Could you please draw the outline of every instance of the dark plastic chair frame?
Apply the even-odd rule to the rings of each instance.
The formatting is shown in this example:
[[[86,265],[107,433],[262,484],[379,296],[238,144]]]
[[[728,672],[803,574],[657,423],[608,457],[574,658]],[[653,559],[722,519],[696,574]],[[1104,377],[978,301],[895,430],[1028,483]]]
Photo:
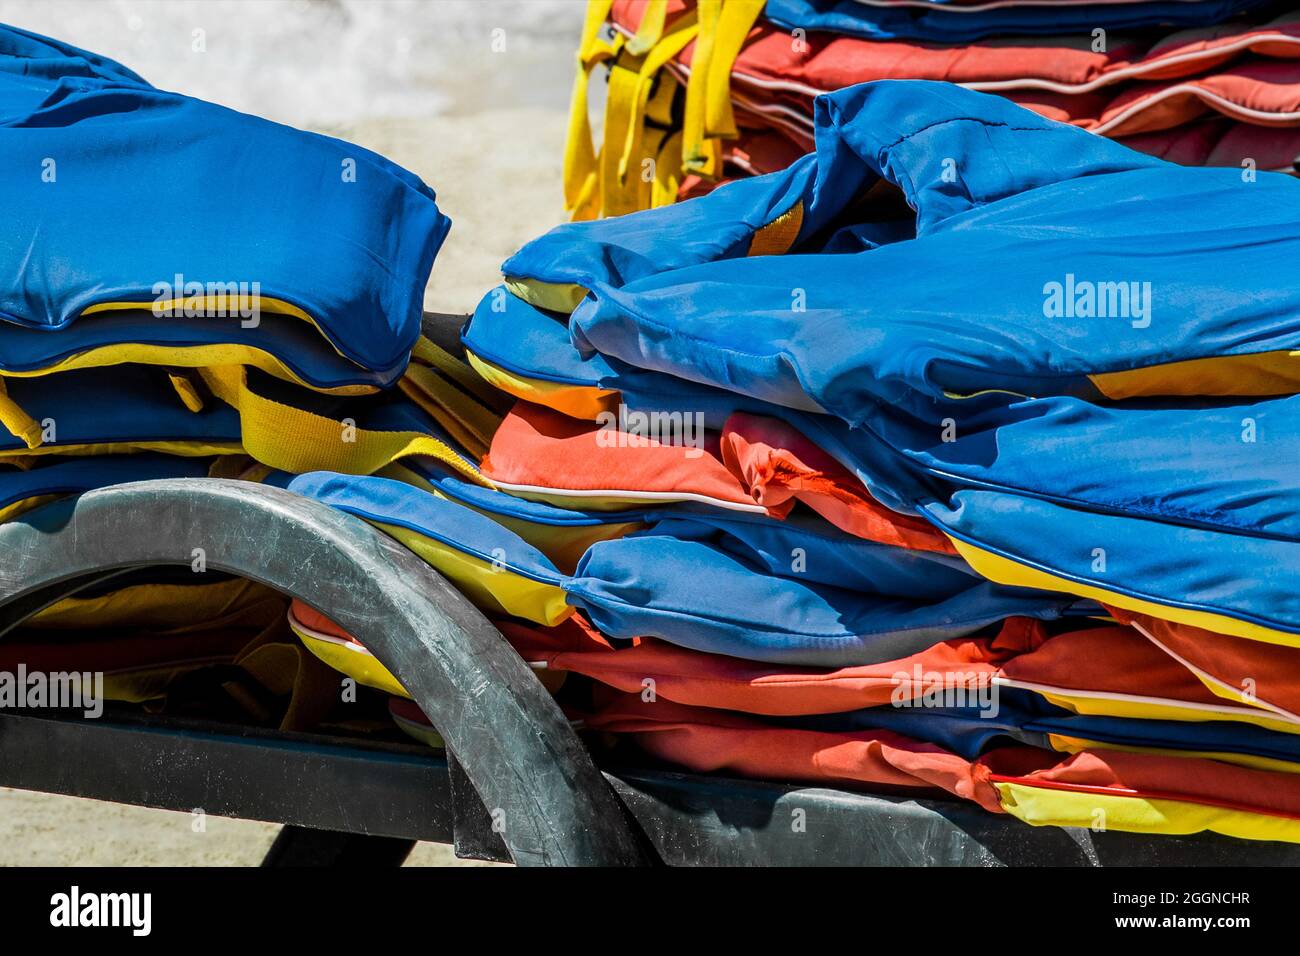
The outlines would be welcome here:
[[[455,588],[411,553],[361,520],[276,488],[225,480],[167,480],[116,486],[51,504],[0,528],[0,636],[53,602],[132,568],[191,564],[201,548],[208,568],[263,582],[325,611],[357,637],[402,681],[448,743],[446,756],[418,747],[241,729],[186,721],[127,718],[91,720],[56,713],[0,712],[0,785],[142,805],[274,821],[286,825],[268,857],[269,865],[399,863],[416,839],[453,843],[459,855],[529,865],[760,864],[921,865],[1059,864],[1275,864],[1300,862],[1300,847],[1208,837],[1173,838],[1029,827],[956,801],[911,799],[625,767],[599,769],[548,693],[500,634]]]

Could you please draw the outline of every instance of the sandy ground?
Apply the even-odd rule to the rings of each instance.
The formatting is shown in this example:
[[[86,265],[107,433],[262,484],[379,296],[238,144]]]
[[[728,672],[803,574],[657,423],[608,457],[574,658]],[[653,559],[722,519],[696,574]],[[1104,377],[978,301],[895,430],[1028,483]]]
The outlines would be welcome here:
[[[448,113],[435,118],[370,120],[322,129],[387,155],[418,174],[437,191],[439,204],[454,224],[426,292],[426,309],[467,313],[499,279],[499,264],[522,244],[562,220],[560,174],[565,118],[561,93],[548,96],[549,105],[515,105],[503,97],[490,97],[471,77]],[[205,832],[194,833],[189,814],[143,809],[93,801],[0,789],[0,865],[256,865],[277,834],[275,825],[209,817]],[[420,844],[406,865],[473,865],[456,860],[447,846]],[[548,74],[546,82],[554,86],[560,74],[567,86],[567,58],[563,67]]]

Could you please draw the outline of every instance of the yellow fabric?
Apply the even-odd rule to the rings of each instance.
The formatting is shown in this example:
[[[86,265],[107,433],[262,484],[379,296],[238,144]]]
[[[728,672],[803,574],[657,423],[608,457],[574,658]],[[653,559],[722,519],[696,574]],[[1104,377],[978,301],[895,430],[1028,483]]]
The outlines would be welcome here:
[[[239,442],[163,441],[130,441],[93,444],[46,444],[34,449],[22,449],[0,450],[0,459],[6,464],[15,464],[21,467],[26,466],[39,457],[50,455],[85,456],[128,454],[140,452],[157,452],[185,457],[205,457],[238,453],[244,450]]]
[[[1250,768],[1285,773],[1300,773],[1300,765],[1293,761],[1248,754],[1230,752],[1187,750],[1147,746],[1116,744],[1052,734],[1047,736],[1052,750],[1073,754],[1086,750],[1111,750],[1130,753],[1140,753],[1187,758],[1207,759]]]
[[[278,728],[283,731],[319,731],[331,711],[340,699],[340,681],[337,672],[319,660],[296,640],[286,620],[287,612],[282,603],[278,619],[241,650],[234,663],[269,693],[279,698],[288,697],[288,705],[279,717]],[[264,699],[249,693],[238,681],[230,681],[223,688],[256,719],[264,721],[277,715],[266,707]]]
[[[804,207],[801,199],[792,207],[758,230],[752,238],[748,252],[748,256],[781,255],[789,251],[798,237],[803,221]]]
[[[717,24],[717,36],[708,65],[708,74],[705,87],[705,131],[708,136],[735,139],[738,135],[733,113],[730,86],[731,72],[738,55],[765,4],[765,0],[726,0]]]
[[[576,386],[519,376],[494,365],[470,353],[469,361],[483,377],[496,387],[509,394],[559,411],[581,420],[595,421],[601,413],[616,410],[620,394],[615,390],[606,390],[582,386]]]
[[[660,149],[655,168],[655,176],[651,192],[651,209],[673,204],[677,201],[682,181],[681,173],[683,136],[680,131],[674,131],[665,139]]]
[[[617,36],[611,41],[604,41],[600,35],[612,6],[612,0],[590,0],[578,55],[578,66],[572,93],[563,167],[563,177],[566,208],[574,220],[593,219],[599,215],[599,190],[597,162],[588,112],[588,92],[591,74],[597,65],[616,56],[623,43],[622,36]]]
[[[518,298],[538,308],[565,314],[571,314],[588,294],[588,290],[578,285],[545,283],[535,279],[506,277],[505,284],[507,291]]]
[[[208,584],[168,584],[156,583],[133,585],[85,598],[73,596],[44,609],[27,620],[24,626],[35,628],[79,630],[131,627],[143,630],[164,630],[177,633],[231,626],[266,626],[281,615],[285,599],[271,588],[245,579],[224,579]]]
[[[1300,734],[1300,724],[1269,713],[1265,711],[1244,706],[1233,711],[1212,710],[1184,702],[1135,700],[1112,697],[1101,698],[1071,694],[1068,690],[1058,691],[1047,691],[1035,686],[1031,689],[1051,703],[1079,714],[1141,719],[1157,719],[1189,722],[1224,721],[1249,724],[1288,734]]]
[[[501,398],[498,393],[476,373],[470,365],[448,352],[426,337],[420,336],[411,354],[412,363],[424,366],[436,371],[457,384],[462,389],[480,400],[485,405],[490,407]]]
[[[1091,827],[1100,820],[1108,830],[1144,833],[1182,835],[1208,831],[1243,839],[1300,842],[1300,820],[1185,802],[1031,787],[1019,783],[996,782],[1003,810],[1025,822],[1037,826],[1062,826]]]
[[[19,372],[0,369],[0,376],[19,378],[44,376],[61,372],[128,364],[197,369],[212,366],[244,365],[256,368],[278,378],[324,394],[347,396],[375,394],[380,390],[376,386],[360,384],[320,387],[305,382],[276,357],[259,349],[244,345],[229,343],[188,346],[168,346],[139,343],[120,343],[79,352],[44,368]]]
[[[627,43],[627,48],[633,55],[640,56],[650,51],[659,41],[663,33],[668,5],[667,0],[646,0],[639,25],[635,34]]]
[[[1097,586],[1078,582],[1033,568],[949,536],[959,553],[982,576],[997,583],[1074,594],[1128,610],[1149,614],[1171,621],[1238,637],[1291,647],[1300,647],[1300,636],[1216,613],[1175,607],[1110,591]]]
[[[354,679],[361,684],[394,695],[410,699],[410,695],[390,671],[362,646],[335,638],[315,635],[291,620],[290,627],[306,648],[321,661],[334,670]]]
[[[401,390],[435,420],[473,459],[480,460],[487,454],[492,437],[500,423],[500,417],[463,392],[432,369],[412,364],[399,383]]]
[[[246,369],[236,366],[204,369],[199,372],[214,394],[239,412],[243,447],[248,454],[266,465],[295,473],[322,470],[368,475],[407,455],[427,455],[438,459],[475,483],[486,484],[477,471],[449,446],[427,434],[404,431],[375,431],[362,429],[263,397],[248,388]]]
[[[722,0],[699,0],[697,7],[699,30],[692,56],[690,77],[688,81],[683,124],[683,168],[685,172],[698,174],[710,178],[716,177],[720,171],[719,154],[706,138],[707,90],[711,62],[718,39],[719,25],[722,18]]]
[[[377,522],[371,523],[398,541],[445,576],[477,606],[484,610],[519,617],[549,626],[560,623],[572,614],[573,610],[565,601],[565,592],[558,586],[541,582],[513,573],[506,568],[497,569],[490,563],[408,529]]]
[[[14,502],[0,509],[0,523],[11,521],[47,503],[58,500],[64,495],[58,494],[39,495]]]
[[[610,134],[609,116],[612,111],[626,127],[617,171],[620,182],[626,178],[631,160],[650,158],[650,151],[642,147],[651,92],[663,66],[679,53],[699,33],[693,12],[674,24],[674,31],[643,58],[629,60],[628,68],[616,64],[612,69],[607,109],[606,149],[616,142]],[[675,81],[661,83],[655,97],[659,103],[657,111],[666,118],[677,86]],[[614,74],[628,74],[627,82],[615,90]],[[606,208],[605,215],[615,215]]]
[[[15,437],[20,438],[29,449],[36,448],[42,444],[42,427],[14,401],[10,398],[2,378],[0,378],[0,423]]]
[[[1300,352],[1288,350],[1194,359],[1115,372],[1090,375],[1089,379],[1105,397],[1116,400],[1144,396],[1264,396],[1293,394],[1300,390]]]
[[[184,374],[168,371],[168,378],[181,401],[190,412],[195,413],[202,412],[204,405],[203,398],[193,381]]]

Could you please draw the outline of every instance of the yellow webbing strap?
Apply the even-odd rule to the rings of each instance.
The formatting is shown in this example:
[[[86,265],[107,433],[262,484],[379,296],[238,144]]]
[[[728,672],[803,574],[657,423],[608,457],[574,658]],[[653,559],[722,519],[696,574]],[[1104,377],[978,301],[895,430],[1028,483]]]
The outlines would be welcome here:
[[[755,232],[752,238],[748,252],[748,256],[773,255],[782,255],[788,252],[798,237],[803,221],[803,203],[801,199],[788,210]]]
[[[591,74],[597,65],[615,56],[623,44],[622,35],[615,36],[611,43],[600,37],[614,0],[590,0],[578,57],[578,67],[572,92],[563,169],[566,208],[574,220],[595,218],[598,214],[599,191],[597,159],[588,113],[588,92]]]
[[[667,138],[660,150],[655,172],[655,177],[651,193],[651,207],[655,208],[676,203],[681,185],[682,144],[683,138],[680,131],[675,131]]]
[[[246,369],[238,365],[201,370],[201,375],[214,395],[240,412],[243,449],[256,460],[275,468],[295,473],[323,470],[352,474],[369,475],[395,460],[412,455],[425,455],[436,458],[476,484],[488,484],[473,467],[445,443],[429,435],[407,431],[378,431],[362,429],[346,421],[335,420],[258,395],[248,386]]]
[[[647,158],[647,151],[637,149],[645,134],[647,108],[655,79],[665,64],[678,54],[698,33],[698,25],[692,14],[675,23],[673,32],[662,40],[637,66],[635,78],[630,81],[626,101],[620,101],[614,108],[628,116],[627,130],[618,164],[618,175],[621,182],[626,177],[629,165],[634,155],[640,159]],[[607,127],[605,140],[607,149],[612,142]],[[612,101],[616,94],[611,82],[610,95]],[[667,90],[670,96],[675,86],[675,82]]]
[[[3,378],[0,378],[0,423],[14,436],[21,439],[29,450],[40,447],[43,440],[41,426],[16,403],[8,394]]]
[[[204,399],[194,380],[185,372],[172,370],[168,370],[167,375],[177,395],[188,410],[193,413],[200,413],[204,407]]]
[[[717,38],[722,9],[722,0],[699,0],[697,7],[699,30],[692,58],[690,78],[688,82],[683,127],[683,171],[711,177],[717,174],[713,151],[709,150],[705,135],[707,108],[706,102],[709,67]]]
[[[663,33],[668,5],[667,0],[647,0],[642,13],[642,17],[635,34],[627,43],[627,50],[635,56],[641,56],[648,52],[658,43]]]
[[[739,135],[734,120],[730,90],[731,72],[740,51],[764,6],[764,0],[726,0],[717,27],[718,32],[708,67],[708,75],[706,79],[705,134],[711,137],[734,139]]]
[[[730,74],[737,56],[764,5],[760,0],[698,0],[699,33],[691,63],[691,73],[688,81],[684,122],[683,171],[715,179],[721,172],[721,138],[735,138],[737,134],[730,98]]]
[[[422,336],[412,353],[412,361],[399,385],[403,392],[432,417],[476,460],[480,460],[487,454],[492,438],[500,424],[501,415],[478,400],[498,401],[491,388],[474,369]]]

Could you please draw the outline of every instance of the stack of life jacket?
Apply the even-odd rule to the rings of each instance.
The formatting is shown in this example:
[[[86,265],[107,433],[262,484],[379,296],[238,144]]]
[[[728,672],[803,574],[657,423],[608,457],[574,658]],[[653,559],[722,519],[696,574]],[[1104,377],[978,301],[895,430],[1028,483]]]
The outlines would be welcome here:
[[[1041,115],[1123,141],[1135,149],[1182,164],[1290,171],[1300,152],[1300,15],[1286,5],[1265,0],[1118,0],[1101,4],[1061,0],[941,0],[604,0],[590,4],[579,60],[565,160],[566,202],[575,220],[622,214],[701,194],[729,179],[780,170],[814,147],[814,97],[854,84],[884,79],[939,79],[1001,95]],[[600,66],[608,69],[602,144],[596,149],[587,117],[590,79]]]
[[[0,27],[0,101],[5,225],[0,254],[0,521],[22,520],[52,500],[123,482],[163,478],[246,477],[325,470],[369,474],[416,454],[474,475],[462,457],[482,453],[498,416],[474,394],[489,391],[466,366],[421,335],[423,289],[449,226],[430,188],[409,172],[365,149],[155,88],[123,65],[51,39]],[[85,660],[114,660],[107,683],[116,700],[150,701],[195,664],[246,658],[266,641],[268,591],[218,575],[156,572],[102,593],[85,593],[37,617],[28,632],[5,642],[6,661],[34,666],[56,636],[62,664],[81,654],[73,635],[86,635]],[[136,628],[135,638],[108,648],[87,630],[92,621],[118,636]],[[284,601],[274,623],[284,630]]]
[[[6,30],[2,88],[13,233],[0,255],[11,273],[0,336],[6,520],[34,520],[52,499],[136,478],[232,475],[283,487],[371,523],[443,573],[494,620],[595,741],[613,739],[690,769],[965,799],[1030,823],[1300,841],[1300,777],[1296,777],[1300,612],[1294,594],[1293,341],[1296,183],[1288,177],[1177,167],[983,94],[945,84],[884,81],[817,99],[816,151],[788,167],[671,207],[556,229],[514,255],[462,333],[468,364],[419,335],[419,295],[447,225],[420,181],[368,152],[155,90],[121,66],[41,38]],[[182,584],[148,578],[58,604],[4,643],[16,660],[103,661],[122,699],[147,699],[177,671],[176,638],[197,658],[232,660],[302,700],[284,726],[312,727],[321,676],[273,635],[291,627],[315,660],[391,694],[398,724],[436,743],[396,679],[315,607],[268,615],[265,592],[228,580]],[[86,626],[104,619],[140,627],[130,668]],[[259,282],[255,305],[229,316],[230,283]],[[141,211],[182,209],[188,230]]]
[[[1300,569],[1297,282],[1299,182],[1281,174],[1178,166],[992,96],[941,82],[882,80],[817,98],[815,151],[783,171],[741,180],[677,205],[558,227],[513,255],[462,333],[469,360],[485,379],[516,398],[478,467],[489,488],[425,470],[438,501],[384,479],[297,477],[289,486],[395,529],[485,606],[535,668],[591,682],[586,698],[566,703],[583,726],[690,769],[908,793],[946,792],[1027,822],[1155,833],[1215,832],[1260,840],[1300,840],[1300,609],[1294,585]],[[348,636],[303,608],[294,629],[341,657],[362,657]]]

